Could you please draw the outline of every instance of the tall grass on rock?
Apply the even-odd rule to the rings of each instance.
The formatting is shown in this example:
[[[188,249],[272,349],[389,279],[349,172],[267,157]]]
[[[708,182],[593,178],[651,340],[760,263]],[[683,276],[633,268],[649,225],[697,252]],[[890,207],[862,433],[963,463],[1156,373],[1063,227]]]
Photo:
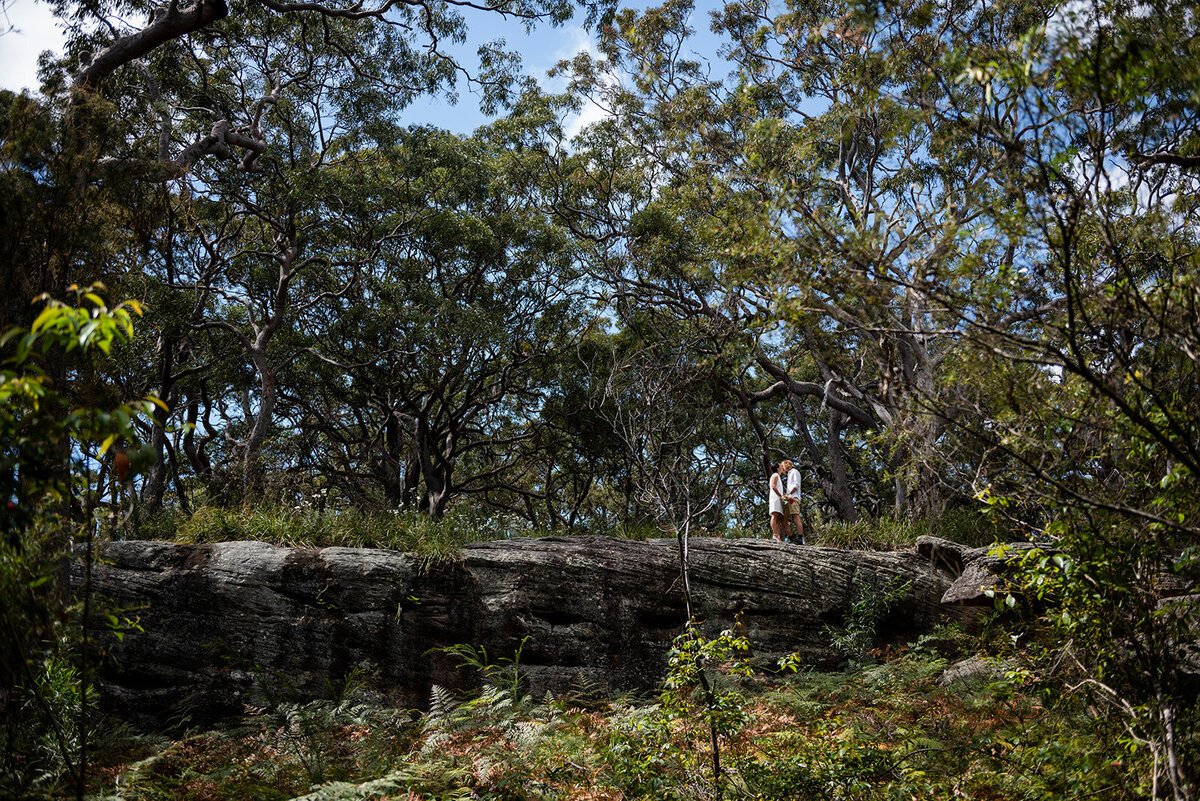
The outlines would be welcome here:
[[[1022,539],[1021,535],[1000,526],[994,516],[989,516],[981,509],[948,509],[934,520],[892,517],[864,518],[852,523],[833,521],[820,525],[808,538],[809,544],[853,550],[880,551],[900,551],[914,548],[918,537],[926,535],[936,536],[971,547],[984,547],[999,541]]]
[[[204,543],[245,540],[253,540],[291,547],[357,547],[386,549],[439,557],[450,557],[466,544],[505,538],[515,533],[512,529],[482,516],[451,512],[439,520],[417,512],[296,509],[263,506],[244,509],[202,507],[190,516],[178,515],[161,517],[143,528],[141,536],[185,543]]]

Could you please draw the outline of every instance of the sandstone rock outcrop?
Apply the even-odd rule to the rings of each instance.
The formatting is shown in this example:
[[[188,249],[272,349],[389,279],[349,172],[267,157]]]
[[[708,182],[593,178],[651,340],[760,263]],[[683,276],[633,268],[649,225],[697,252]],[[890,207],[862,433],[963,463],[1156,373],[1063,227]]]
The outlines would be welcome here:
[[[952,578],[953,582],[941,599],[943,603],[965,606],[990,607],[994,604],[994,598],[988,593],[994,588],[1011,572],[1010,565],[1023,557],[1030,549],[1041,548],[1048,553],[1053,551],[1045,547],[1026,542],[1007,543],[1004,547],[1004,555],[993,555],[996,546],[972,548],[947,540],[930,536],[921,536],[917,542],[918,553],[927,559],[933,566]]]
[[[433,683],[459,687],[473,679],[437,648],[463,642],[484,647],[492,658],[512,656],[524,641],[520,664],[533,689],[563,691],[579,680],[611,690],[650,689],[661,678],[669,645],[685,623],[675,540],[629,541],[596,536],[497,541],[466,546],[456,560],[434,560],[396,552],[346,548],[296,549],[251,542],[186,545],[142,541],[106,543],[91,578],[96,593],[140,620],[142,630],[108,642],[102,687],[109,706],[127,718],[152,726],[187,716],[202,720],[237,714],[271,687],[318,698],[356,669],[381,700],[400,706],[422,706]],[[917,553],[873,553],[781,545],[764,541],[699,539],[691,545],[691,581],[697,612],[713,632],[740,622],[759,662],[767,664],[792,651],[816,666],[837,662],[824,626],[840,626],[856,592],[882,586],[893,577],[912,582],[909,590],[892,608],[879,628],[889,640],[912,638],[948,620],[969,618],[970,611],[941,604],[953,578]]]
[[[1043,557],[1059,553],[1050,543],[1008,542],[999,551],[995,545],[978,548],[972,548],[936,537],[922,536],[917,539],[917,552],[954,581],[942,598],[943,603],[967,606],[991,607],[996,600],[988,592],[1013,577],[1019,563],[1032,550],[1038,550]],[[1151,588],[1162,604],[1180,603],[1186,605],[1196,599],[1194,582],[1188,580],[1176,570],[1173,564],[1162,568],[1152,581]]]

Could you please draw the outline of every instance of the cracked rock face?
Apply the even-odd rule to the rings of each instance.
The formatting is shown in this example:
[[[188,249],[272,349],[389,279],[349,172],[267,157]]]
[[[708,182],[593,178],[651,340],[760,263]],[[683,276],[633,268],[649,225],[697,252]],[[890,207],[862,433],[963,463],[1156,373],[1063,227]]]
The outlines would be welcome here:
[[[684,613],[675,540],[627,541],[600,536],[497,541],[466,546],[456,560],[437,561],[397,552],[350,548],[296,549],[251,542],[186,545],[142,541],[106,543],[93,570],[93,590],[128,617],[138,616],[142,629],[108,641],[101,686],[110,709],[146,727],[227,718],[270,696],[323,697],[353,673],[380,702],[403,707],[423,706],[433,684],[460,688],[475,679],[439,648],[462,643],[483,647],[491,659],[510,658],[521,648],[520,666],[534,693],[567,691],[582,684],[608,690],[651,689],[662,677],[671,640],[683,629]],[[946,621],[971,619],[971,612],[941,604],[953,578],[918,553],[870,553],[742,540],[697,539],[691,542],[691,582],[696,613],[711,634],[740,622],[757,662],[766,666],[792,651],[818,667],[838,662],[824,627],[841,625],[857,591],[871,592],[895,577],[912,584],[878,627],[886,642],[912,639]],[[75,565],[75,581],[81,581],[82,565]]]

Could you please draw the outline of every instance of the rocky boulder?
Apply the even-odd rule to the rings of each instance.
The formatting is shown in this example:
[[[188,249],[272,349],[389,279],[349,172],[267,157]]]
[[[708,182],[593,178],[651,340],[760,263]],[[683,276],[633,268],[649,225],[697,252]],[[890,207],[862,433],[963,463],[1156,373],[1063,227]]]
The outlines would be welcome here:
[[[493,660],[520,653],[520,667],[535,691],[563,691],[581,683],[610,690],[651,689],[662,677],[669,645],[685,623],[675,540],[629,541],[598,536],[490,541],[465,547],[455,560],[437,560],[390,551],[344,548],[298,549],[251,542],[186,545],[139,541],[106,543],[93,570],[92,589],[112,607],[139,618],[141,629],[107,639],[101,689],[110,707],[126,718],[157,727],[176,719],[207,720],[235,715],[275,691],[308,698],[326,696],[353,672],[383,701],[400,706],[422,706],[433,683],[457,688],[474,678],[438,648],[463,643],[484,647]],[[691,545],[691,578],[696,612],[712,632],[740,623],[762,665],[794,651],[815,666],[838,662],[824,627],[841,625],[857,593],[873,591],[895,578],[912,583],[878,627],[887,641],[911,639],[946,621],[968,619],[971,611],[941,604],[954,579],[919,553],[869,553],[745,540],[697,539]],[[75,565],[74,581],[82,580],[82,565]]]
[[[978,683],[985,684],[999,681],[1005,677],[1006,672],[1012,669],[1013,665],[1005,660],[997,660],[977,655],[956,662],[945,669],[937,681],[940,686],[946,687],[958,684],[965,684]]]
[[[1032,549],[1044,556],[1051,556],[1060,552],[1050,543],[1017,542],[974,548],[932,536],[922,536],[917,539],[917,551],[931,564],[954,581],[941,600],[948,604],[991,607],[995,600],[989,592],[1014,577],[1015,569]],[[1196,597],[1194,583],[1183,576],[1174,563],[1162,568],[1153,578],[1151,589],[1162,603],[1188,603]]]
[[[1032,549],[1040,549],[1048,554],[1054,551],[1047,546],[1024,542],[1006,543],[999,554],[996,546],[972,548],[933,536],[921,536],[917,540],[918,553],[954,581],[942,597],[942,603],[965,606],[992,607],[995,601],[990,592],[1012,573],[1011,566],[1017,563]]]

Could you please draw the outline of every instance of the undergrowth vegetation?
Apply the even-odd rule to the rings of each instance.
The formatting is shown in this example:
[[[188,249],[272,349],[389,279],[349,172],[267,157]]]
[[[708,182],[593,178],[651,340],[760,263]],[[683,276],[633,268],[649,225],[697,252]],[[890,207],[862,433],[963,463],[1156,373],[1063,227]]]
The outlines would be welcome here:
[[[834,520],[817,526],[813,535],[805,539],[810,544],[857,550],[904,550],[912,547],[918,537],[924,535],[936,536],[973,547],[987,546],[995,542],[1022,539],[1022,535],[999,523],[994,516],[989,517],[974,509],[950,509],[931,522],[921,519],[886,517],[865,519],[849,523]]]
[[[449,556],[468,543],[508,538],[585,534],[604,534],[624,539],[641,540],[666,536],[659,527],[649,522],[550,530],[535,528],[515,517],[458,507],[452,508],[440,519],[418,512],[364,511],[352,508],[338,510],[305,505],[294,507],[267,503],[245,508],[200,507],[189,515],[176,510],[164,511],[140,522],[131,534],[140,538],[192,543],[255,540],[296,547],[365,547],[389,549],[434,556]],[[975,510],[946,513],[935,527],[907,519],[871,519],[853,523],[808,521],[806,544],[846,549],[887,551],[912,549],[918,537],[929,534],[977,547],[1012,538],[1011,532],[997,530],[989,519]],[[759,529],[732,528],[720,531],[701,531],[700,535],[727,538],[770,538],[766,523]]]
[[[482,671],[483,689],[468,696],[435,687],[427,714],[375,710],[348,697],[263,712],[235,728],[190,733],[175,741],[126,738],[92,779],[94,797],[133,801],[218,799],[602,799],[987,799],[1146,798],[1147,753],[1123,746],[1121,736],[1080,702],[1028,671],[1013,667],[1022,657],[1009,640],[1006,657],[983,659],[984,670],[944,685],[945,668],[970,645],[959,630],[927,637],[879,664],[854,664],[843,673],[743,671],[740,660],[706,664],[719,700],[715,707],[694,681],[695,637],[680,637],[664,689],[653,695],[603,698],[587,690],[556,696],[529,693],[515,660]],[[709,740],[711,716],[718,715],[723,767],[714,775]],[[728,632],[712,642],[718,651],[740,652],[738,639]],[[481,665],[484,653],[463,654]]]
[[[160,539],[186,543],[205,543],[242,540],[254,540],[295,547],[367,547],[396,550],[434,556],[449,556],[468,543],[531,534],[494,518],[466,513],[450,513],[439,519],[417,512],[369,512],[352,509],[334,511],[311,508],[289,508],[265,505],[243,509],[202,506],[189,516],[177,512],[161,514],[139,527],[137,535],[146,539]]]

